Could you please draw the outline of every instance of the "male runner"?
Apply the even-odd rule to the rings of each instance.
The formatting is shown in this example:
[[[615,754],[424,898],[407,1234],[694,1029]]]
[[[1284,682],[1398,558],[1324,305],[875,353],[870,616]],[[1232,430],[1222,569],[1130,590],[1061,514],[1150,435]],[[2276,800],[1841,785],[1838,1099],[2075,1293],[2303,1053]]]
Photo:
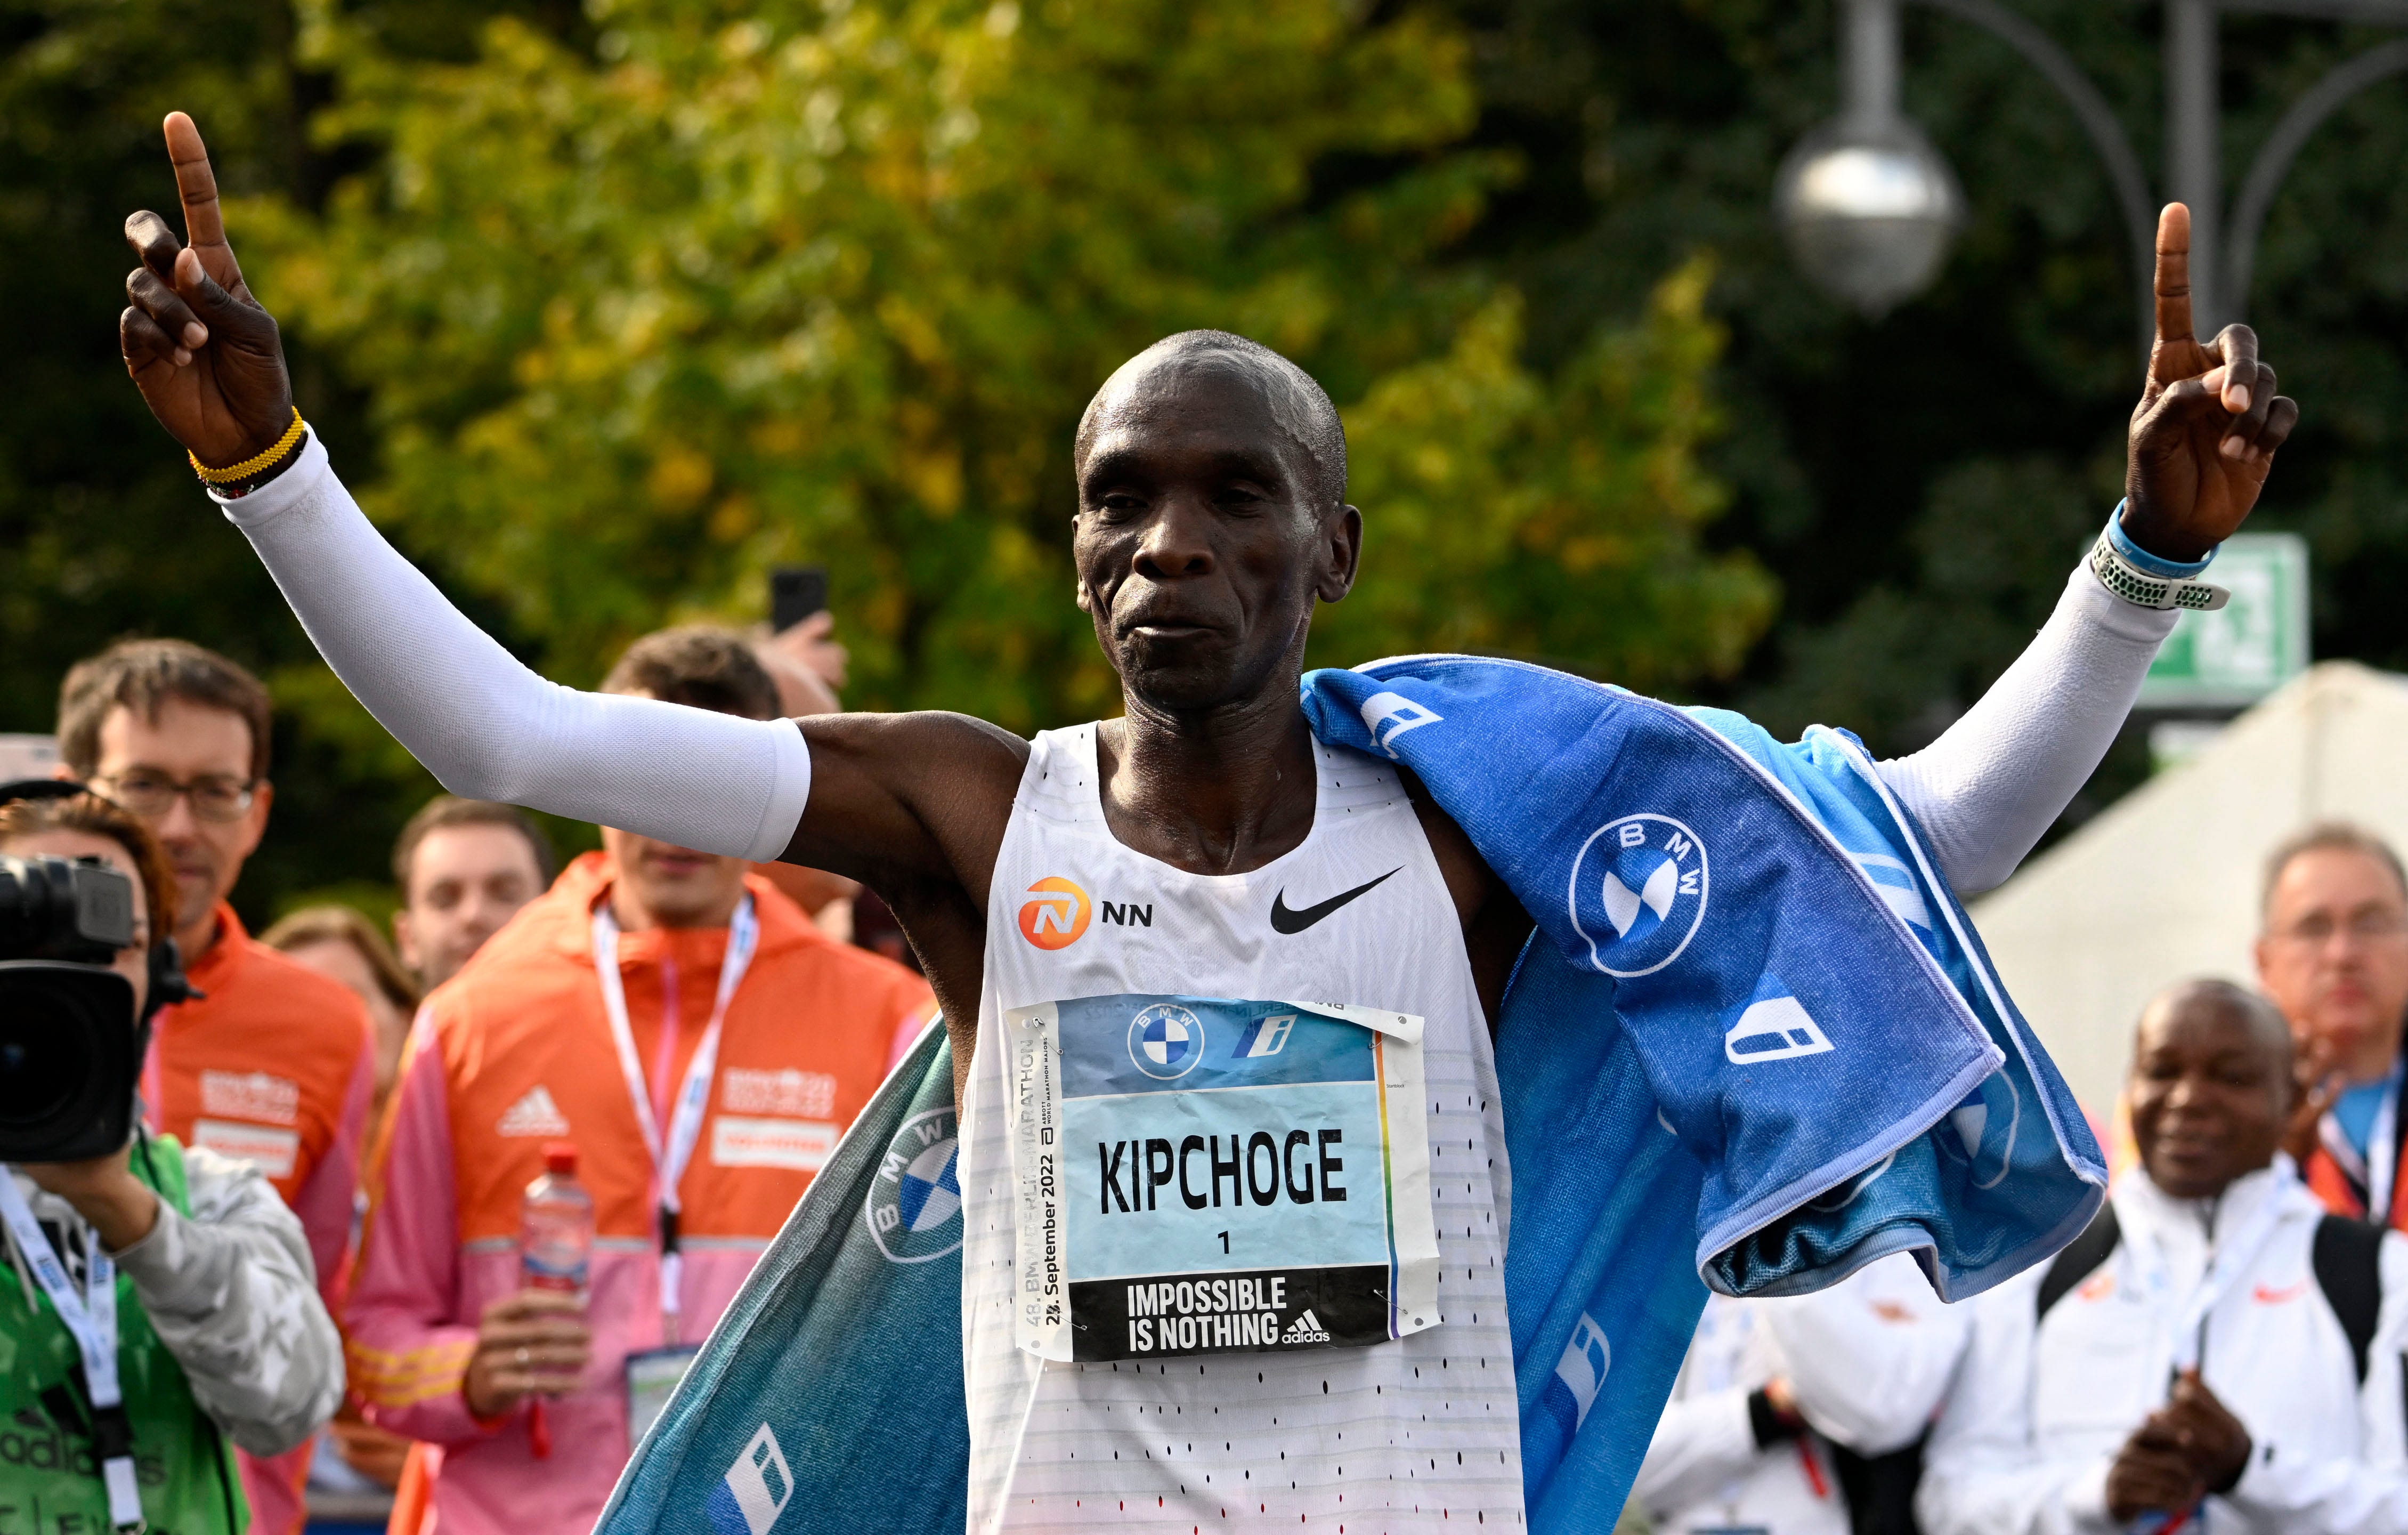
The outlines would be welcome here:
[[[1122,366],[1091,402],[1077,437],[1076,597],[1124,681],[1125,718],[1024,740],[974,719],[940,713],[756,722],[558,688],[531,674],[460,616],[360,515],[294,413],[274,323],[240,282],[197,130],[176,113],[165,124],[192,249],[148,211],[126,225],[138,257],[120,330],[130,374],[265,558],[321,649],[362,701],[455,793],[514,801],[707,850],[789,859],[860,878],[884,895],[909,930],[948,1020],[967,1134],[955,1181],[965,1214],[965,1324],[973,1528],[1215,1524],[1418,1528],[1523,1517],[1513,1379],[1501,1279],[1509,1199],[1489,1028],[1531,920],[1453,823],[1384,763],[1315,743],[1297,706],[1297,685],[1312,604],[1344,597],[1355,575],[1364,521],[1345,500],[1344,437],[1327,397],[1299,368],[1255,344],[1211,331],[1169,337]],[[1368,1347],[1334,1347],[1298,1313],[1271,1345],[1191,1356],[1185,1341],[1160,1362],[1070,1360],[1068,1346],[1014,1332],[1015,1175],[1006,1146],[1007,1030],[1059,1010],[1064,1069],[1172,1081],[1194,1065],[1200,1031],[1241,1019],[1250,1052],[1359,1050],[1346,1022],[1275,999],[1333,997],[1367,1033],[1390,1017],[1421,1019],[1433,1223],[1440,1260],[1432,1314]],[[2001,880],[2097,764],[2173,616],[2116,597],[2086,565],[2033,649],[1932,749],[1883,768],[1961,890]],[[2203,346],[2189,335],[2186,211],[2172,207],[2159,225],[2159,337],[2133,431],[2117,572],[2190,574],[2247,513],[2297,413],[2238,325]],[[1188,1153],[1185,1091],[1132,1093],[1169,1133],[1130,1133],[1162,1260],[1271,1230],[1267,1264],[1312,1264],[1342,1237],[1389,1141],[1287,1141],[1262,1227],[1254,1149]],[[1114,1058],[1080,1054],[1089,1002],[1143,1002]],[[1298,1109],[1300,1088],[1281,1087],[1271,1112]]]

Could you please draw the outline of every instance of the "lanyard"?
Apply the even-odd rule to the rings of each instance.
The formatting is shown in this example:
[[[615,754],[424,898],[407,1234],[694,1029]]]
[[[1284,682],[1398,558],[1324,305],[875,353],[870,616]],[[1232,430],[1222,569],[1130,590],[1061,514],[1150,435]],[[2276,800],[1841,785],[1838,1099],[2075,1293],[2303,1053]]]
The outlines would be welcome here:
[[[2211,1243],[2210,1259],[2201,1276],[2178,1307],[2172,1364],[2176,1372],[2200,1365],[2206,1317],[2253,1266],[2281,1220],[2288,1191],[2298,1183],[2289,1157],[2278,1155],[2270,1170],[2271,1184],[2243,1228]],[[2135,1256],[2142,1262],[2143,1283],[2155,1298],[2163,1302],[2172,1291],[2171,1274],[2161,1239],[2153,1234],[2148,1243],[2137,1244]]]
[[[2332,1111],[2329,1110],[2318,1119],[2318,1142],[2349,1177],[2360,1184],[2366,1192],[2366,1219],[2380,1227],[2389,1223],[2399,1154],[2399,1115],[2403,1091],[2408,1091],[2401,1066],[2396,1065],[2386,1081],[2365,1154],[2362,1157]]]
[[[102,1458],[101,1469],[112,1524],[121,1529],[140,1530],[144,1522],[119,1375],[115,1272],[95,1236],[90,1245],[83,1295],[78,1296],[55,1250],[17,1187],[12,1171],[0,1169],[0,1213],[56,1313],[76,1341],[80,1354],[92,1408],[94,1444]]]
[[[712,1012],[676,1097],[666,1143],[653,1114],[646,1078],[636,1048],[618,963],[619,929],[606,897],[593,912],[593,947],[599,987],[619,1062],[659,1185],[658,1213],[662,1252],[661,1283],[665,1329],[670,1341],[676,1341],[681,1276],[679,1233],[680,1184],[698,1140],[726,1011],[758,945],[758,925],[752,899],[747,894],[733,914]]]

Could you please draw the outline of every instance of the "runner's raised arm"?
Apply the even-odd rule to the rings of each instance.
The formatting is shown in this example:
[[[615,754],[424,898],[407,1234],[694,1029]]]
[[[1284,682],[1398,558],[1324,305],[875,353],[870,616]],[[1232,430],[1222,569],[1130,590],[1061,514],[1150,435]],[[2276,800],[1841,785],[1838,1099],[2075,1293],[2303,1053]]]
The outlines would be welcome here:
[[[706,851],[771,860],[787,852],[807,798],[816,799],[811,856],[828,867],[928,874],[912,867],[917,819],[899,798],[875,790],[882,759],[960,773],[959,752],[993,756],[1016,774],[1015,738],[959,715],[889,718],[873,726],[830,722],[817,768],[793,722],[757,722],[638,698],[582,693],[544,681],[479,630],[377,532],[331,472],[322,444],[313,441],[269,475],[215,485],[230,517],[251,539],[322,653],[370,711],[452,792],[624,827]],[[120,337],[129,371],[159,422],[205,466],[236,466],[267,453],[296,423],[277,323],[245,285],[220,219],[214,177],[196,127],[179,111],[165,126],[192,246],[182,249],[161,216],[143,210],[126,221],[127,238],[143,263],[129,278]]]

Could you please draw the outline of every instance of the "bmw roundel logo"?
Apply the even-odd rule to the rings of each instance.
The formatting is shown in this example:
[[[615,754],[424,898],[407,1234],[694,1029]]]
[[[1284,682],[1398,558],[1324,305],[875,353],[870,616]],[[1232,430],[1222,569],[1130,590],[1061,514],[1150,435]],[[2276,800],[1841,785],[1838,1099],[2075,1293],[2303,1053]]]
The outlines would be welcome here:
[[[959,1247],[963,1241],[962,1203],[958,1169],[959,1149],[954,1109],[942,1107],[915,1115],[899,1126],[882,1155],[865,1203],[865,1218],[882,1253],[894,1263],[915,1264],[943,1256]]]
[[[1644,811],[1612,821],[1592,834],[1575,857],[1568,899],[1571,923],[1589,946],[1591,963],[1603,973],[1625,979],[1647,975],[1665,968],[1680,955],[1697,931],[1708,904],[1710,875],[1707,850],[1693,829],[1670,817]]]
[[[1204,1058],[1205,1036],[1202,1021],[1190,1010],[1175,1003],[1154,1003],[1140,1011],[1131,1021],[1128,1035],[1129,1053],[1134,1063],[1144,1074],[1161,1080],[1172,1080],[1183,1076]]]

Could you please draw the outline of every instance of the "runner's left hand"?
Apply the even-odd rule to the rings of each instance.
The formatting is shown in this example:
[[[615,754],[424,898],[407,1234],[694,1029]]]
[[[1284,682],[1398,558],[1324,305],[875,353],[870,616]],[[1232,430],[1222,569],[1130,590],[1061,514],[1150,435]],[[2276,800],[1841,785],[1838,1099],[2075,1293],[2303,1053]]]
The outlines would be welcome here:
[[[2143,396],[2132,415],[2128,436],[2124,529],[2143,549],[2170,560],[2196,561],[2238,529],[2254,507],[2277,452],[2299,421],[2296,402],[2276,395],[2276,376],[2258,357],[2258,337],[2245,325],[2230,324],[2203,345],[2193,335],[2188,273],[2190,214],[2185,204],[2168,204],[2158,224],[2155,281],[2157,330]]]

